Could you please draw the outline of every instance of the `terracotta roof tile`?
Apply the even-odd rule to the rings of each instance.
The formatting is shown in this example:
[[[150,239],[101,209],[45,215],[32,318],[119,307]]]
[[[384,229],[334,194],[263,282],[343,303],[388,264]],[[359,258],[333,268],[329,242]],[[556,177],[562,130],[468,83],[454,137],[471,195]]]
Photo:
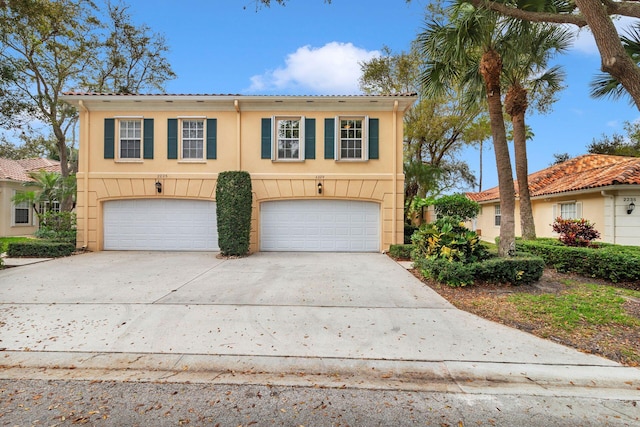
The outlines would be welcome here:
[[[34,180],[27,174],[31,171],[45,170],[51,172],[60,172],[60,164],[58,161],[40,158],[14,160],[10,159],[0,158],[0,179],[5,179],[23,182],[29,182]]]
[[[531,197],[541,196],[603,187],[613,185],[640,185],[640,158],[594,154],[589,154],[580,156],[531,174],[528,178]],[[496,200],[500,199],[498,186],[478,193],[467,193],[468,198],[479,202]],[[518,192],[517,181],[514,181],[517,196]]]

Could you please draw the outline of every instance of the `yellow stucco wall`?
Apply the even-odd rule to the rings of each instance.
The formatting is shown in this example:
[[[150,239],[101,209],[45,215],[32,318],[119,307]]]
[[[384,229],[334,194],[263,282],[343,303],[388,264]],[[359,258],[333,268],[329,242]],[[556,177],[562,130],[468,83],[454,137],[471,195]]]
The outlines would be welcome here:
[[[554,210],[554,205],[574,202],[582,204],[582,213],[581,217],[589,220],[602,235],[604,238],[605,220],[604,198],[599,192],[595,192],[536,199],[532,199],[532,207],[536,232],[537,237],[559,237],[552,230],[552,225],[555,219],[555,215],[559,215],[559,209]],[[494,242],[500,231],[500,227],[494,225],[494,207],[499,203],[483,203],[481,212],[476,221],[476,227],[481,230],[483,240]],[[515,219],[515,236],[521,236],[519,200],[516,200]]]
[[[77,214],[78,220],[78,246],[93,250],[103,250],[102,210],[104,201],[120,199],[155,198],[159,197],[215,200],[215,189],[218,173],[230,170],[245,170],[251,174],[254,197],[251,243],[251,252],[259,249],[260,204],[268,200],[317,198],[372,201],[381,204],[380,249],[387,250],[392,243],[402,243],[403,233],[404,176],[402,170],[403,111],[374,109],[342,111],[325,106],[318,111],[303,106],[306,110],[280,108],[276,111],[229,109],[210,110],[205,106],[191,109],[184,105],[178,105],[172,110],[165,106],[145,109],[144,103],[122,102],[115,104],[86,103],[80,106],[80,154],[78,178]],[[261,119],[274,116],[302,116],[316,119],[315,148],[315,159],[292,162],[277,162],[261,158]],[[379,158],[366,161],[338,161],[324,158],[324,119],[339,116],[366,116],[379,119]],[[154,158],[131,162],[103,158],[104,118],[127,117],[154,118]],[[217,118],[217,160],[194,161],[167,160],[167,119],[182,117]],[[158,179],[164,185],[161,195],[155,192],[155,183]],[[321,196],[317,192],[317,183],[322,182],[323,190]],[[336,98],[335,107],[341,106]]]
[[[13,212],[14,206],[12,199],[16,191],[20,192],[23,191],[33,190],[33,188],[24,187],[21,182],[5,181],[0,181],[0,236],[26,236],[31,235],[37,231],[37,221],[34,217],[34,213],[32,208],[29,209],[30,220],[29,224],[13,224],[14,218]]]

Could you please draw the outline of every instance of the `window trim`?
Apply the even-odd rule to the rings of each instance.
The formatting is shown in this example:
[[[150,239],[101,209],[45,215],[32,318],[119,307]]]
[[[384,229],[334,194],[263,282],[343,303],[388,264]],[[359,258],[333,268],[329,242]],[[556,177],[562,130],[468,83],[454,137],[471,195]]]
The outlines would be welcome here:
[[[335,127],[334,156],[336,161],[341,162],[365,162],[369,160],[369,116],[365,115],[364,116],[358,115],[348,115],[344,116],[335,116]],[[342,158],[341,153],[342,153],[341,146],[342,139],[341,134],[341,129],[340,125],[342,120],[362,120],[362,131],[361,144],[362,156],[359,158]]]
[[[178,118],[178,163],[207,163],[207,118],[202,116],[183,116]],[[184,158],[183,132],[183,126],[186,121],[202,122],[202,157],[196,158]]]
[[[494,205],[494,227],[500,227],[501,225],[501,207],[498,203],[497,205]]]
[[[11,227],[28,227],[33,226],[32,222],[33,220],[33,216],[31,211],[31,207],[27,201],[22,202],[19,204],[15,204],[12,200],[11,205],[12,208],[11,213]],[[27,222],[23,223],[16,223],[16,211],[20,204],[25,204],[27,213]],[[15,189],[13,193],[14,196],[19,192]],[[24,207],[20,209],[25,209]]]
[[[272,116],[271,120],[272,126],[271,132],[272,138],[272,147],[271,160],[275,162],[304,162],[306,158],[305,148],[306,142],[305,136],[306,120],[305,116]],[[278,126],[279,122],[284,120],[297,120],[299,124],[298,147],[298,158],[281,158],[277,155],[279,151],[278,146]]]
[[[129,117],[125,116],[113,117],[116,121],[116,152],[115,161],[123,163],[144,163],[144,118],[141,116],[133,116]],[[122,147],[121,143],[122,139],[121,134],[121,123],[127,121],[138,122],[140,126],[140,136],[139,140],[140,148],[140,156],[136,158],[132,157],[122,157]]]

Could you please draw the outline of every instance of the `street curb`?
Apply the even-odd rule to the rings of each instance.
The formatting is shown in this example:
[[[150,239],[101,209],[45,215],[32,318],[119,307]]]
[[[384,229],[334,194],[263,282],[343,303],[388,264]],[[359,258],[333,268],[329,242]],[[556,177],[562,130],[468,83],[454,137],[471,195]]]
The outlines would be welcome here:
[[[236,384],[264,384],[315,387],[449,392],[475,394],[520,394],[546,396],[570,396],[625,400],[640,400],[640,369],[622,366],[551,365],[455,361],[427,361],[283,357],[177,354],[47,352],[23,352],[5,351],[0,353],[0,379],[38,379],[108,381]]]

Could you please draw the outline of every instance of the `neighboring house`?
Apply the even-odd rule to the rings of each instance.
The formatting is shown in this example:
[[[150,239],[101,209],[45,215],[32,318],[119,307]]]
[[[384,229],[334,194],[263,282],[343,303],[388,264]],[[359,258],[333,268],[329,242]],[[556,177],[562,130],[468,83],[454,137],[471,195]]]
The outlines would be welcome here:
[[[556,217],[569,218],[584,218],[590,221],[601,234],[600,241],[625,245],[640,245],[640,158],[593,154],[586,154],[529,175],[529,183],[536,233],[538,237],[557,237],[551,226]],[[481,212],[476,222],[476,226],[485,240],[491,241],[499,235],[500,219],[499,191],[497,187],[478,193],[467,193],[467,197],[481,204]],[[516,197],[516,236],[520,235],[519,201]],[[515,181],[517,198],[518,186]]]
[[[11,200],[17,192],[32,191],[37,188],[23,185],[34,180],[28,174],[42,170],[52,172],[60,172],[60,162],[41,158],[36,158],[20,160],[15,160],[0,158],[0,236],[23,236],[33,234],[38,228],[37,219],[34,214],[33,207],[26,202],[16,204]]]
[[[403,242],[403,114],[417,98],[414,94],[382,96],[253,96],[231,95],[129,95],[68,93],[62,98],[80,111],[80,137],[77,206],[78,246],[93,250],[218,250],[215,193],[218,174],[223,171],[244,170],[251,174],[254,200],[250,251],[386,251],[391,244]]]

